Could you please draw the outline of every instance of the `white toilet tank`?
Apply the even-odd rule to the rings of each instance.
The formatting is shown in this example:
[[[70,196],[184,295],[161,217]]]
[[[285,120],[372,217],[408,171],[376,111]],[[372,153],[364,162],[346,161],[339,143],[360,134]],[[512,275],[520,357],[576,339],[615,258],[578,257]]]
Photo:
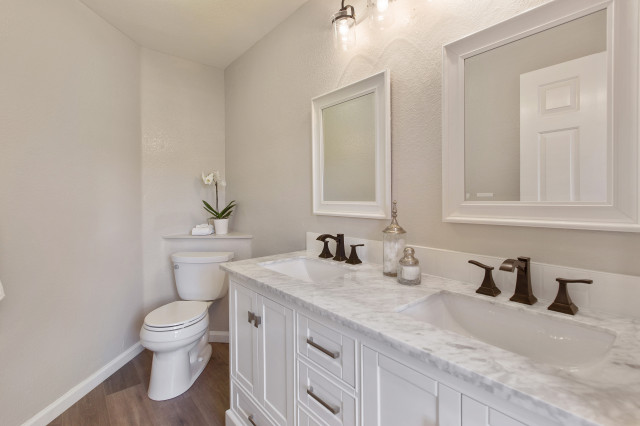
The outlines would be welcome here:
[[[204,301],[215,300],[223,297],[227,294],[228,288],[228,283],[225,272],[219,268],[219,264],[233,259],[233,252],[179,252],[171,255],[171,259],[173,263],[174,275],[179,296],[184,300],[199,300]]]

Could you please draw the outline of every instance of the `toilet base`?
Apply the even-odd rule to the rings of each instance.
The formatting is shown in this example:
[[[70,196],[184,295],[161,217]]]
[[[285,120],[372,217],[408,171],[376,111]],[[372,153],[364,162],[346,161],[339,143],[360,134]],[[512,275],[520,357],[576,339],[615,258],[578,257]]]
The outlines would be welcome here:
[[[203,371],[208,362],[211,357],[212,349],[208,342],[208,333],[204,333],[202,337],[193,344],[175,351],[167,352],[154,352],[148,394],[149,398],[153,400],[160,401],[177,397],[188,390]]]

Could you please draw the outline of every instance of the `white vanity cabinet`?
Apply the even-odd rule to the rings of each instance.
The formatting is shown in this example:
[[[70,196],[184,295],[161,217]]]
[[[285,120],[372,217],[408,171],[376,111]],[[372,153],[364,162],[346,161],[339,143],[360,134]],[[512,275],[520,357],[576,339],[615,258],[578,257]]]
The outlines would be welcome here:
[[[403,425],[473,426],[524,426],[524,424],[435,380],[421,372],[363,345],[362,352],[362,367],[363,371],[362,400],[363,425],[370,426]]]
[[[394,424],[413,425],[444,425],[448,423],[438,423],[438,382],[400,363],[365,346],[362,351],[363,364],[363,390],[362,394],[363,424],[374,426],[378,426]]]
[[[302,411],[301,423],[309,421],[335,426],[354,426],[359,425],[357,357],[357,341],[352,337],[327,324],[323,324],[297,312],[297,369],[298,375],[297,396],[298,402],[310,415]]]
[[[277,296],[264,295],[233,278],[230,282],[230,340],[231,408],[227,414],[227,426],[301,425],[346,426],[432,426],[559,426],[552,421],[541,417],[437,369],[434,365],[417,360],[373,338],[332,322],[301,307],[280,300]]]
[[[294,337],[293,310],[255,292],[231,280],[230,286],[230,362],[232,411],[245,424],[263,426],[263,424],[291,425],[295,424],[294,397]]]

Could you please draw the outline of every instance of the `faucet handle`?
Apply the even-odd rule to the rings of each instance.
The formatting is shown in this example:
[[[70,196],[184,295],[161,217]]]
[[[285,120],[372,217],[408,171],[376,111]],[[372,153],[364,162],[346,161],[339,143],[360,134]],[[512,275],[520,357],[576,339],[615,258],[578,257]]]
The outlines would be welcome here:
[[[316,238],[316,240],[321,241],[322,241],[324,245],[321,254],[317,257],[324,258],[332,258],[333,256],[328,246],[329,242],[328,239],[333,238],[334,238],[332,235],[328,234],[322,234]]]
[[[579,283],[592,284],[594,280],[588,279],[573,279],[557,278],[559,285],[558,293],[553,303],[547,309],[567,314],[574,315],[578,312],[578,308],[572,301],[569,295],[566,283]]]
[[[495,297],[501,293],[501,292],[494,282],[492,275],[492,271],[494,267],[486,265],[474,260],[469,260],[468,263],[475,265],[485,270],[485,275],[483,281],[481,285],[476,291],[476,293],[482,294],[490,296]]]
[[[318,257],[323,258],[332,258],[333,256],[329,248],[329,241],[326,239],[321,241],[324,243],[323,249],[321,253]]]
[[[364,244],[351,244],[350,247],[351,247],[351,251],[348,260],[346,260],[347,265],[348,264],[359,264],[363,262],[358,258],[358,257],[356,248],[360,246],[364,246]]]

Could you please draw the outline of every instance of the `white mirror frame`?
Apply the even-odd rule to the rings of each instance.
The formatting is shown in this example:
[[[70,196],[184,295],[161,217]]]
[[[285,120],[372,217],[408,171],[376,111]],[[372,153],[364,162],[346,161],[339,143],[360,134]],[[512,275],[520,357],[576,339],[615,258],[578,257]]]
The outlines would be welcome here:
[[[386,219],[390,218],[391,204],[391,151],[390,106],[390,78],[388,69],[372,76],[312,99],[312,163],[313,185],[313,214],[324,215],[365,218]],[[371,202],[347,201],[328,201],[323,198],[324,145],[323,140],[322,109],[371,93],[374,93],[376,138],[375,145],[375,201]]]
[[[443,55],[443,221],[449,222],[598,230],[640,232],[639,175],[638,124],[639,74],[638,70],[639,42],[638,35],[639,9],[637,0],[563,0],[548,3],[486,29],[444,46]],[[602,203],[518,202],[465,201],[464,154],[464,59],[602,9],[607,10],[607,40],[609,104],[608,109],[608,129],[610,157],[608,199]]]

